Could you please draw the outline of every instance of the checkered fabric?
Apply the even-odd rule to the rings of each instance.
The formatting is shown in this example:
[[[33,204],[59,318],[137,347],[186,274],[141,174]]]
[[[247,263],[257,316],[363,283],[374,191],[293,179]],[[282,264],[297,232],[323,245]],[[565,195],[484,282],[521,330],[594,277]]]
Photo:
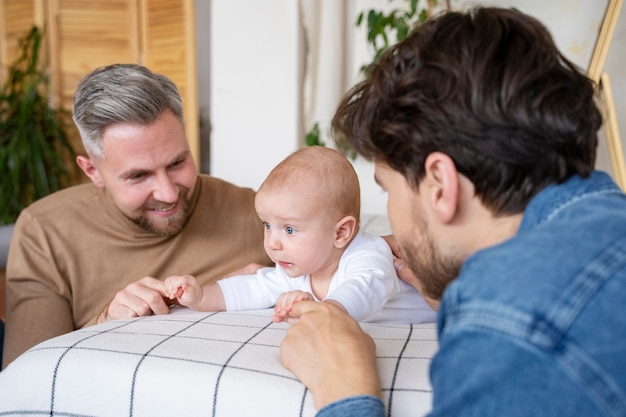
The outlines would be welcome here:
[[[279,361],[279,346],[289,325],[270,321],[271,310],[230,313],[201,313],[183,309],[174,309],[171,314],[113,321],[79,330],[52,339],[38,345],[26,352],[0,373],[0,416],[187,416],[314,416],[316,411],[310,393]],[[437,346],[435,324],[403,325],[362,324],[363,329],[375,339],[387,413],[391,416],[420,416],[430,410],[432,394],[428,378],[428,366]]]

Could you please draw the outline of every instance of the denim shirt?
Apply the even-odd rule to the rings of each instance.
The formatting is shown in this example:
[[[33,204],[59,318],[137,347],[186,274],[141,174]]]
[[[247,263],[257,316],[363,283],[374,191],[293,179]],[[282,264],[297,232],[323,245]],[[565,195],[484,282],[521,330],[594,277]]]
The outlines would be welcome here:
[[[477,252],[466,260],[458,277],[445,291],[438,316],[439,350],[431,363],[430,374],[433,391],[433,408],[430,417],[449,416],[551,416],[626,416],[626,197],[605,173],[595,172],[588,178],[573,177],[563,184],[550,186],[540,192],[526,208],[518,233],[503,243]],[[321,410],[317,416],[357,416],[352,412],[356,398],[352,398],[352,408],[340,401]],[[380,405],[370,407],[371,412],[359,411],[358,416],[383,416]],[[377,403],[370,397],[366,397],[370,405]]]

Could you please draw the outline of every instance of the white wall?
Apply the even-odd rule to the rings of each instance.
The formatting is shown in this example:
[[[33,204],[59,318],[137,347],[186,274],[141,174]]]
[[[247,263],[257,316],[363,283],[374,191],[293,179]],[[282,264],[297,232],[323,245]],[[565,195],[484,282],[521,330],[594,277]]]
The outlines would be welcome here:
[[[302,72],[305,49],[299,15],[303,10],[299,0],[212,0],[211,21],[211,174],[244,186],[257,188],[273,166],[291,152],[302,146],[302,139],[305,128],[302,124]],[[480,3],[517,8],[540,19],[550,30],[563,53],[580,67],[587,68],[608,0],[498,0]],[[386,9],[406,3],[402,0],[330,0],[346,1],[348,36],[351,46],[350,56],[346,57],[347,73],[339,74],[351,85],[359,79],[358,67],[370,59],[365,40],[365,28],[355,28],[356,15],[362,10],[373,8]],[[374,183],[372,165],[359,159],[355,164],[361,181],[363,209],[364,213],[385,214],[386,197]],[[476,1],[452,0],[453,8],[464,8]],[[328,126],[328,120],[320,120],[323,125]],[[328,109],[319,113],[332,114]]]
[[[272,168],[289,153],[296,149],[300,135],[300,65],[301,39],[299,25],[299,6],[296,0],[213,0],[210,20],[211,82],[211,174],[243,186],[257,188]]]
[[[587,69],[592,54],[596,39],[604,14],[608,0],[493,0],[480,2],[480,4],[504,7],[513,7],[538,19],[550,30],[560,51],[581,68]],[[465,6],[479,2],[465,0],[456,2],[453,0],[453,4],[461,4]]]

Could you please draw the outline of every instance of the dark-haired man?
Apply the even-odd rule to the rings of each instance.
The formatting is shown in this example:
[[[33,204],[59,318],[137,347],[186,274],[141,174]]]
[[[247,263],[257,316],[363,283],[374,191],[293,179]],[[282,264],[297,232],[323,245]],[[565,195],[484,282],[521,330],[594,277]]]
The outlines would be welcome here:
[[[626,416],[626,198],[607,174],[593,170],[601,116],[594,101],[594,84],[559,52],[546,28],[535,19],[510,9],[478,8],[465,13],[447,12],[420,25],[408,38],[391,48],[373,69],[371,78],[358,84],[342,101],[333,120],[334,131],[347,138],[361,155],[374,159],[376,180],[388,194],[388,214],[401,257],[414,274],[401,274],[426,296],[441,300],[438,325],[440,349],[433,359],[430,371],[433,393],[432,416]],[[321,416],[384,416],[373,343],[354,321],[334,307],[303,302],[296,305],[291,316],[298,319],[281,346],[281,360],[310,388]]]

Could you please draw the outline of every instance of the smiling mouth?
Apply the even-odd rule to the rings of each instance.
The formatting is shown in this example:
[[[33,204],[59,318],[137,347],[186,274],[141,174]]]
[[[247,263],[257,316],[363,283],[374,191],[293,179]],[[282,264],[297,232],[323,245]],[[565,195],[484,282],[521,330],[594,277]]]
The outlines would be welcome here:
[[[177,203],[165,205],[161,205],[146,207],[146,211],[148,211],[160,214],[168,214],[174,211],[178,205],[178,201]]]
[[[176,206],[176,204],[174,204],[172,205],[167,207],[151,208],[149,210],[160,212],[164,212],[169,211],[175,208]]]

